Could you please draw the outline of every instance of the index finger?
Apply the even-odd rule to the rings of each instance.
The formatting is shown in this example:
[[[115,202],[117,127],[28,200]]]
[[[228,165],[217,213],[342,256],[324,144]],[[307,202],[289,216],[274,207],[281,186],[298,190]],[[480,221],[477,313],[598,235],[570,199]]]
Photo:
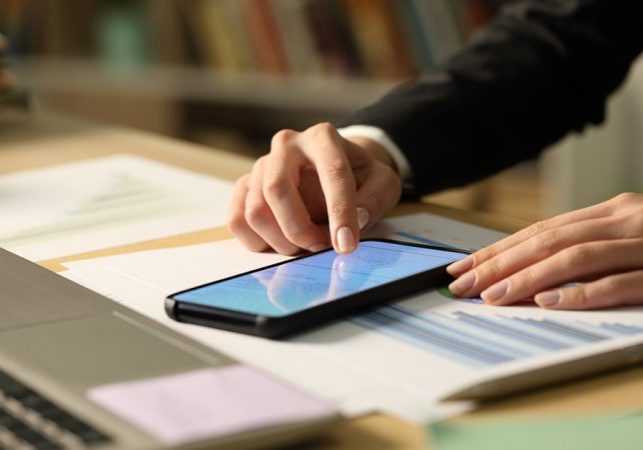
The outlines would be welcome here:
[[[273,213],[275,218],[285,237],[291,242],[301,248],[314,252],[327,247],[327,238],[324,232],[312,221],[310,213],[305,204],[297,185],[300,176],[299,172],[303,163],[301,150],[291,141],[296,132],[288,130],[282,130],[274,136],[271,145],[271,157],[266,159],[266,168],[263,188],[264,196]]]
[[[333,126],[329,124],[319,124],[311,129],[310,137],[315,143],[306,153],[315,166],[326,201],[330,232],[333,246],[338,253],[350,253],[357,247],[358,235],[358,224],[356,204],[356,183],[350,163],[343,147],[342,139]]]

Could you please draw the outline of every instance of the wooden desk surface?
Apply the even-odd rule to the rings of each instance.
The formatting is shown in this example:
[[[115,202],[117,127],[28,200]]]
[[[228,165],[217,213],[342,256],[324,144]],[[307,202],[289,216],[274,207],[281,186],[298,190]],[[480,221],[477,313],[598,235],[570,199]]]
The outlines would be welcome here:
[[[223,151],[127,129],[99,126],[61,118],[26,118],[18,114],[0,112],[0,173],[4,173],[117,153],[131,153],[199,172],[233,180],[250,169],[252,161]],[[643,368],[639,367],[588,378],[485,404],[475,411],[453,420],[463,421],[486,420],[505,418],[556,416],[579,413],[622,411],[640,409],[643,405]],[[427,448],[424,429],[394,418],[375,414],[363,418],[351,420],[331,431],[322,442],[311,448],[330,449],[412,449]],[[53,270],[62,270],[61,262],[111,254],[205,242],[230,237],[226,229],[211,229],[160,239],[41,262],[45,266]],[[511,232],[525,225],[518,221],[419,203],[401,205],[394,211],[395,215],[421,211],[431,212],[501,230]]]

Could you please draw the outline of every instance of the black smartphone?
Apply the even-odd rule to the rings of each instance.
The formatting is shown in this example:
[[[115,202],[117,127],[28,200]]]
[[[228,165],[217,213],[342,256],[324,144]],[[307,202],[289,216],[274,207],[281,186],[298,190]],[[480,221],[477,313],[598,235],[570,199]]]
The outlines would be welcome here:
[[[300,257],[206,284],[170,295],[164,303],[168,315],[175,320],[271,338],[282,337],[380,304],[398,299],[413,292],[437,286],[450,280],[446,266],[466,256],[468,251],[381,239],[364,239],[352,254],[341,255],[330,249]]]

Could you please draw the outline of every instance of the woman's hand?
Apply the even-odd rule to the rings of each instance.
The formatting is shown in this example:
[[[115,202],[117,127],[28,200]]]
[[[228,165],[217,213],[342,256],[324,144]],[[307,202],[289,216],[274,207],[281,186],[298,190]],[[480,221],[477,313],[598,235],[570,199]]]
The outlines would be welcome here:
[[[533,300],[543,308],[576,310],[600,308],[624,305],[643,304],[643,194],[626,193],[602,203],[555,217],[535,224],[471,255],[465,259],[453,264],[447,270],[458,279],[450,285],[450,289],[459,296],[466,297],[481,295],[485,303],[492,305],[508,305],[525,300]]]
[[[228,227],[250,250],[263,251],[271,248],[282,254],[293,255],[303,250],[318,251],[331,245],[340,253],[349,253],[357,247],[360,231],[375,223],[398,202],[401,194],[401,181],[390,157],[382,147],[367,138],[344,139],[331,124],[320,123],[302,132],[282,130],[273,137],[269,154],[258,159],[252,171],[237,181],[229,214]]]

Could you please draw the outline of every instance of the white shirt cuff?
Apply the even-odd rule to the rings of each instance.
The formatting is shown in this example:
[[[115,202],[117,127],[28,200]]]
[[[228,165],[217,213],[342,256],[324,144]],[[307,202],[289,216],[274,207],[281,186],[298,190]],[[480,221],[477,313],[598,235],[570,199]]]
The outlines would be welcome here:
[[[392,158],[397,168],[398,173],[402,180],[404,185],[408,186],[412,185],[413,178],[413,174],[408,161],[400,149],[386,133],[385,131],[378,127],[365,125],[352,125],[347,127],[339,128],[338,131],[341,136],[345,138],[356,137],[364,137],[373,140],[382,146]]]

